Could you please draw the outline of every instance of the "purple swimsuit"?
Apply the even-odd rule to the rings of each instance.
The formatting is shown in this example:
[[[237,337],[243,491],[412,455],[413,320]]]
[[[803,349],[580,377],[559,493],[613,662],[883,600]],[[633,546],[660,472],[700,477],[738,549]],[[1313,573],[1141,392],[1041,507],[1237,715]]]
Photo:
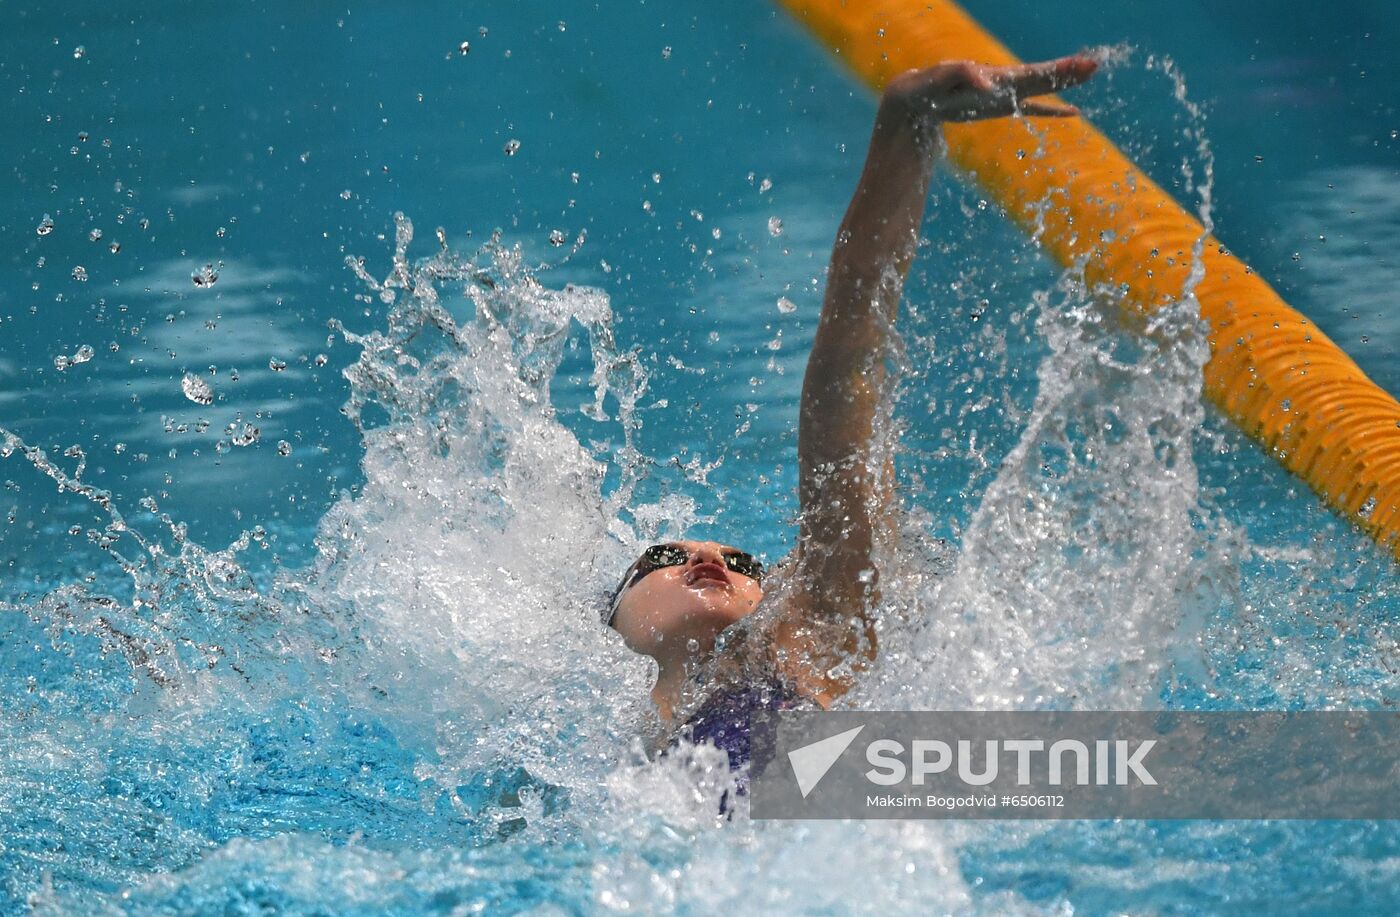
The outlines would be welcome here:
[[[741,792],[745,790],[747,765],[751,755],[751,718],[754,711],[787,709],[804,704],[805,699],[774,678],[770,678],[744,686],[718,690],[710,695],[677,732],[670,743],[674,746],[678,741],[685,740],[697,745],[711,743],[728,754],[731,770],[739,771]]]

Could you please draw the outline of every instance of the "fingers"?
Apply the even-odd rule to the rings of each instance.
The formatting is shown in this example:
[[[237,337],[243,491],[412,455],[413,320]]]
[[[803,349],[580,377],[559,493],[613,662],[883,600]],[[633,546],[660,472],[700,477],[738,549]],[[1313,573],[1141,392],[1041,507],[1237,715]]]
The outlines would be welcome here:
[[[1080,114],[1079,109],[1074,106],[1060,103],[1046,102],[1030,100],[1020,104],[1019,113],[1025,116],[1054,117],[1072,117]]]
[[[999,87],[986,68],[970,65],[964,70],[964,76],[974,89],[984,92],[993,92]]]
[[[1072,56],[1042,63],[1004,67],[989,66],[968,61],[951,61],[922,70],[912,70],[894,77],[886,88],[886,94],[902,102],[918,118],[940,121],[967,121],[1016,115],[1039,117],[1070,117],[1080,114],[1076,107],[1051,100],[1035,100],[1030,97],[1077,85],[1087,80],[1097,70],[1097,61],[1085,56]]]
[[[1071,56],[1051,61],[1002,69],[998,74],[1001,84],[1007,86],[1020,98],[1053,92],[1081,84],[1089,79],[1097,69],[1098,62],[1086,56]]]

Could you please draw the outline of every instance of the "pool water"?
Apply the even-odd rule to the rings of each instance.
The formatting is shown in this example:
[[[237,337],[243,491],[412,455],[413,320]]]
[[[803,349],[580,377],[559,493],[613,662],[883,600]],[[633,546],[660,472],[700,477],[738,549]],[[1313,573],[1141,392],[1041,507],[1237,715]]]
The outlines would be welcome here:
[[[793,543],[797,400],[832,238],[860,168],[875,101],[794,23],[763,3],[623,3],[350,5],[10,3],[0,13],[6,183],[0,193],[0,481],[0,911],[55,913],[853,912],[867,910],[1186,913],[1292,909],[1395,911],[1400,834],[1388,822],[716,823],[727,777],[711,756],[647,764],[637,742],[652,729],[646,666],[596,626],[596,605],[641,542],[682,532],[720,537],[777,560]],[[1390,708],[1399,700],[1396,566],[1199,398],[1205,342],[1188,298],[1146,339],[1119,328],[1112,309],[1052,264],[971,185],[941,174],[905,300],[897,422],[906,539],[889,562],[882,659],[847,702],[872,709]],[[968,3],[968,10],[1028,60],[1105,44],[1115,62],[1074,100],[1128,152],[1390,391],[1400,391],[1400,320],[1386,307],[1400,282],[1396,22],[1372,4],[1177,5],[1172,12],[1080,3]]]

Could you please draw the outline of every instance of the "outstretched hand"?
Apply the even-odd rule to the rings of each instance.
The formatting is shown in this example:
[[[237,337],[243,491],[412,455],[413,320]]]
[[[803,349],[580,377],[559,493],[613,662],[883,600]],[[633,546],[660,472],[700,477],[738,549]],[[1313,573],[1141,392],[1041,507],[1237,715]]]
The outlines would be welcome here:
[[[924,69],[907,71],[891,80],[885,90],[885,99],[900,106],[922,127],[949,121],[967,121],[1015,115],[1057,117],[1078,115],[1078,109],[1071,105],[1033,98],[1084,83],[1097,69],[1097,61],[1082,54],[1040,63],[1006,66],[981,65],[966,61],[947,62]]]

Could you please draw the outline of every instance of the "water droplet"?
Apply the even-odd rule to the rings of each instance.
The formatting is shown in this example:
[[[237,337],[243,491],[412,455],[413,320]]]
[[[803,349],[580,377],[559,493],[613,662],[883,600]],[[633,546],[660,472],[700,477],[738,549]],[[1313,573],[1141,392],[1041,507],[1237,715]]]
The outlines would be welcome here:
[[[214,392],[208,383],[201,377],[192,373],[186,373],[183,378],[181,384],[182,391],[186,398],[197,404],[208,405],[214,401]]]
[[[213,264],[206,264],[192,273],[191,278],[195,286],[199,288],[206,288],[211,287],[218,281],[219,275]]]
[[[36,228],[36,234],[40,236],[45,236],[51,233],[54,228],[54,221],[48,213],[45,213]]]
[[[689,638],[686,644],[688,652],[695,653],[699,652],[700,646],[699,641],[695,638]]]
[[[717,240],[721,238],[722,232],[719,227],[714,227],[711,232],[712,237]]]
[[[73,55],[74,59],[81,59],[85,57],[86,51],[85,46],[79,45],[74,48]]]
[[[661,52],[662,59],[669,60],[672,54],[672,50],[671,46],[664,46]]]
[[[662,175],[658,172],[653,172],[651,178],[654,184],[660,184],[662,180]]]
[[[269,369],[274,372],[281,372],[285,370],[287,366],[286,362],[276,358],[269,359]]]
[[[1291,260],[1297,262],[1301,260],[1301,256],[1299,252],[1294,252],[1291,256]]]
[[[324,354],[317,354],[313,361],[315,366],[322,367],[328,363],[328,357]]]
[[[1280,409],[1285,413],[1291,412],[1291,400],[1285,398],[1280,404]]]
[[[519,150],[521,145],[519,140],[512,138],[506,142],[503,148],[504,153],[508,156],[514,156]]]
[[[292,452],[292,446],[285,440],[279,440],[277,444],[277,451],[280,456],[289,456]]]
[[[341,199],[347,201],[351,199],[354,193],[349,189],[344,189],[340,194]]]
[[[571,172],[570,179],[573,184],[579,184],[580,174],[576,171]]]
[[[232,445],[240,447],[247,446],[257,441],[260,436],[260,430],[248,422],[240,425],[235,423],[229,425],[226,431],[230,436]]]
[[[1254,155],[1253,159],[1257,163],[1261,163],[1264,161],[1264,157],[1261,155]]]
[[[224,238],[227,232],[226,227],[220,227],[216,229],[216,236],[219,238]]]
[[[89,231],[88,237],[90,241],[95,242],[100,241],[103,236],[103,231],[99,228],[94,228]]]
[[[1358,510],[1357,515],[1363,519],[1368,519],[1373,513],[1377,504],[1377,500],[1374,495],[1366,500]]]
[[[86,131],[80,131],[77,136],[80,143],[84,143],[88,141],[90,134]]]
[[[776,237],[782,235],[784,227],[782,219],[776,216],[770,216],[767,222],[768,230],[771,236]]]
[[[760,183],[759,188],[760,193],[765,193],[772,189],[773,183],[769,178],[765,177]]]
[[[54,365],[56,370],[63,371],[72,366],[82,364],[91,360],[96,352],[90,345],[84,345],[79,347],[72,357],[60,354],[54,358]]]
[[[459,44],[459,54],[465,56],[471,51],[470,43],[464,40]]]
[[[565,233],[557,228],[549,232],[548,240],[551,246],[559,247],[564,245],[567,240]]]
[[[86,282],[88,279],[88,274],[84,266],[78,265],[72,269],[72,276],[74,280],[81,282]]]
[[[796,311],[797,307],[796,304],[786,297],[780,296],[777,300],[777,306],[780,312],[784,314],[790,314]]]
[[[560,20],[557,24],[557,28],[560,33],[565,32],[567,28],[566,21]]]
[[[479,35],[484,38],[488,35],[488,28],[484,26],[480,26],[478,30]]]
[[[1360,343],[1365,344],[1369,343],[1369,335],[1360,335]]]

